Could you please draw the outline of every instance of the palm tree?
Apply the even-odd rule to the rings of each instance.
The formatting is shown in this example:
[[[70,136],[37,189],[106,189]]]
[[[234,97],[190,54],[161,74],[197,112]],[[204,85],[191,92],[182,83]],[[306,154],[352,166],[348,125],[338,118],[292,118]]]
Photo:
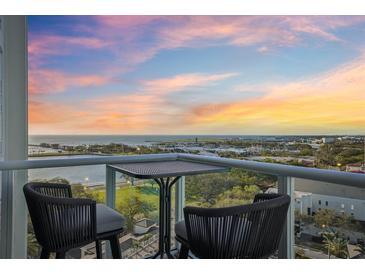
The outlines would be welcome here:
[[[332,251],[335,256],[341,258],[348,258],[348,241],[345,239],[339,237],[337,238],[336,238],[333,245],[333,249]]]
[[[344,239],[340,237],[338,233],[333,231],[327,231],[322,234],[324,241],[323,241],[328,251],[328,258],[330,259],[332,254],[333,255],[340,258],[347,258],[348,256],[348,249],[347,244],[348,244],[347,240]]]
[[[328,257],[330,260],[331,256],[331,252],[333,249],[334,241],[336,237],[335,233],[334,232],[326,231],[328,232],[323,232],[322,235],[324,239],[323,241],[326,248],[328,252]]]

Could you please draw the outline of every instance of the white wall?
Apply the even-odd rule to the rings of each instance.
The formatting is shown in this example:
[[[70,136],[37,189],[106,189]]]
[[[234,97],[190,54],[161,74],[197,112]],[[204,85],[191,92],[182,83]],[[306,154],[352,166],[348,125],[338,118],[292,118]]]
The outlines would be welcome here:
[[[365,200],[345,198],[341,197],[316,194],[312,194],[312,201],[313,211],[316,212],[320,209],[333,209],[337,212],[343,212],[354,217],[354,219],[361,221],[365,221]],[[327,201],[328,205],[325,205]],[[321,204],[318,203],[321,201]]]
[[[27,21],[26,16],[2,16],[3,47],[1,76],[2,78],[1,114],[2,126],[1,124],[2,153],[2,160],[20,160],[27,159],[28,134],[27,107],[28,104],[27,91]],[[27,182],[27,171],[17,171],[13,173],[2,172],[1,231],[1,243],[0,245],[1,257],[10,258],[26,258],[26,236],[27,228],[25,199],[22,190],[23,185]]]
[[[308,214],[308,210],[309,208],[311,213],[312,211],[312,194],[310,193],[306,194],[301,194],[301,196],[295,198],[295,209],[297,209],[300,213],[301,214]]]
[[[301,193],[297,192],[295,200],[295,208],[302,214],[308,214],[308,208],[310,208],[312,212],[317,212],[321,210],[328,209],[334,210],[338,213],[342,212],[352,216],[357,220],[361,221],[365,221],[365,200],[334,196],[318,194],[314,193]]]

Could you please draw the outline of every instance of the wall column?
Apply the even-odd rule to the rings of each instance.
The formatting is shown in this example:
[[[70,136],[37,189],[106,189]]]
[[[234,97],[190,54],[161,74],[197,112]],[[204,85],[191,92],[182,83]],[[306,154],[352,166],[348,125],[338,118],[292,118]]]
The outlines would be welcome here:
[[[1,16],[2,40],[2,65],[1,69],[2,77],[2,92],[1,97],[2,117],[2,152],[3,160],[22,160],[27,159],[28,133],[28,113],[27,74],[28,67],[27,60],[27,20],[26,16]],[[22,189],[27,180],[27,171],[15,171],[12,173],[6,174],[2,176],[2,188],[7,190],[2,195],[2,203],[8,204],[5,211],[1,218],[1,231],[5,226],[7,229],[1,232],[1,245],[5,244],[7,250],[2,250],[1,256],[8,258],[26,258],[27,228],[27,213],[25,201]],[[9,174],[12,175],[10,179]]]

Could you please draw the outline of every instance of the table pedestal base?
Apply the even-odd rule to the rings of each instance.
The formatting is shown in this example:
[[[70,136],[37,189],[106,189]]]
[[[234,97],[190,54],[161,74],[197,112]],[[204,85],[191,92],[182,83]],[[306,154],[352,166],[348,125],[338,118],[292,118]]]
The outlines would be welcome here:
[[[162,178],[154,179],[159,186],[160,190],[159,211],[159,251],[153,256],[150,258],[164,258],[164,254],[169,258],[174,258],[170,251],[171,247],[171,192],[172,186],[182,177],[180,176],[173,178],[167,177],[166,179]]]

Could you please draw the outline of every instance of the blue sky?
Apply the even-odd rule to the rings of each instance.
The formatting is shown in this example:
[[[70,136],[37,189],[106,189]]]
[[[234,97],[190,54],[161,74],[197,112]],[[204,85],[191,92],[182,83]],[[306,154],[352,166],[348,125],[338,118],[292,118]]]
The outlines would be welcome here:
[[[365,37],[365,16],[129,16],[29,16],[29,126],[31,134],[360,134],[364,133],[365,118],[365,57],[364,53]]]

